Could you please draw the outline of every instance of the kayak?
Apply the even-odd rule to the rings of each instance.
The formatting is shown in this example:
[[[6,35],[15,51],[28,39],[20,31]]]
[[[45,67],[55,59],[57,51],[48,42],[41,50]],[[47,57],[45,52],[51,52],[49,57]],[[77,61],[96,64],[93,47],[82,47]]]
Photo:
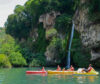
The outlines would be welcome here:
[[[90,70],[92,71],[86,72],[77,72],[79,71],[74,72],[74,75],[99,75],[99,72],[98,72],[93,69]]]
[[[46,74],[48,72],[46,71],[26,71],[26,74]]]
[[[88,72],[84,72],[72,71],[58,71],[54,70],[56,71],[48,70],[47,73],[50,74],[57,74],[70,75],[99,75],[99,72],[98,72],[93,69],[90,69],[92,70]]]
[[[46,74],[47,72],[44,68],[43,66],[42,70],[38,71],[26,71],[26,74]]]
[[[47,73],[50,74],[63,74],[68,75],[72,75],[76,72],[74,71],[58,71],[54,70],[56,71],[48,70]]]

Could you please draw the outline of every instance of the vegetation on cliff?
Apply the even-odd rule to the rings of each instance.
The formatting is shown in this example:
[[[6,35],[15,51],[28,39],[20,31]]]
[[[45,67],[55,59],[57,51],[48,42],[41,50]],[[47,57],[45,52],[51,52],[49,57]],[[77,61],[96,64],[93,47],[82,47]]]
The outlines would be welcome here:
[[[99,21],[100,19],[100,0],[90,0],[92,1],[89,0],[88,4],[89,10],[89,19],[91,19],[93,21]]]
[[[69,41],[70,33],[72,25],[72,19],[74,14],[76,10],[79,5],[79,1],[81,0],[28,0],[25,4],[24,6],[18,5],[16,6],[14,10],[14,14],[9,15],[7,20],[5,24],[6,29],[6,33],[11,35],[12,36],[7,35],[5,35],[9,37],[4,37],[7,39],[8,38],[12,40],[10,44],[8,39],[8,42],[3,44],[1,49],[3,49],[2,53],[9,57],[8,58],[11,64],[15,66],[22,66],[27,64],[30,66],[34,66],[47,65],[46,63],[46,59],[45,54],[47,47],[49,51],[52,52],[52,51],[56,53],[54,59],[55,61],[55,58],[57,62],[55,63],[65,65],[67,54],[67,50],[68,46],[67,44]],[[89,57],[87,60],[86,58],[90,56],[88,52],[85,52],[86,54],[87,55],[83,55],[84,51],[82,51],[82,46],[81,42],[79,38],[79,34],[76,32],[74,35],[74,36],[71,53],[72,53],[71,59],[72,57],[72,63],[77,66],[87,66],[89,62]],[[50,29],[51,30],[46,32],[46,31],[43,27],[43,23],[39,23],[39,19],[40,15],[50,12],[51,11],[56,11],[60,12],[60,14],[56,19],[54,28]],[[50,40],[46,39],[46,35],[49,35],[54,34],[57,33]],[[60,35],[64,36],[64,38],[61,38]],[[13,61],[14,58],[17,61]],[[82,62],[83,58],[85,62]],[[79,48],[77,51],[76,47]],[[5,51],[5,47],[7,48]],[[14,37],[14,39],[11,38]],[[6,44],[9,43],[9,47],[8,44]],[[3,48],[4,45],[4,50]],[[10,48],[12,49],[7,49]],[[34,34],[34,30],[35,32]],[[91,10],[92,12],[92,9]],[[24,61],[21,61],[22,60]]]

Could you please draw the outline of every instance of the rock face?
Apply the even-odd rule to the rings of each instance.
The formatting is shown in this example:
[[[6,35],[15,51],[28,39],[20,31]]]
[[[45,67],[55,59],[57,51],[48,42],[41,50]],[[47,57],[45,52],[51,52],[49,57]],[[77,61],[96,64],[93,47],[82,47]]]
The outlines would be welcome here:
[[[45,53],[46,59],[49,64],[47,65],[55,65],[57,61],[57,55],[58,57],[57,52],[57,51],[55,47],[56,46],[51,46],[50,49],[48,45],[47,50]]]
[[[55,11],[51,11],[51,12],[41,15],[39,19],[40,20],[38,21],[43,23],[43,27],[45,28],[46,32],[46,36],[45,36],[47,40],[51,41],[53,37],[57,35],[57,32],[55,28],[54,30],[55,20],[58,15],[60,15],[60,13]],[[55,65],[56,63],[57,57],[56,53],[57,55],[56,50],[57,49],[53,46],[50,47],[48,46],[45,53],[46,58],[48,65]],[[50,45],[50,44],[49,43],[49,45]]]
[[[39,21],[40,22],[44,23],[43,24],[43,26],[46,30],[46,32],[50,32],[48,31],[54,30],[55,20],[58,15],[60,15],[60,13],[55,11],[51,11],[50,13],[47,13],[40,16]],[[48,34],[46,33],[46,38],[47,40],[51,40],[52,37],[56,35],[55,31],[54,34],[52,31],[50,35],[50,33]],[[53,33],[53,34],[52,35],[52,33]]]
[[[43,22],[43,25],[46,30],[49,29],[53,28],[55,24],[55,18],[59,15],[61,14],[58,12],[52,11],[49,13],[47,13],[40,16],[39,21],[39,22]]]
[[[76,14],[75,12],[74,19],[75,29],[80,33],[82,41],[84,47],[89,48],[91,51],[91,60],[96,60],[100,58],[100,22],[97,23],[96,21],[94,22],[90,20],[89,21],[88,14],[88,7],[86,8],[77,9]],[[86,2],[86,0],[81,0],[81,4],[87,3]]]
[[[33,40],[31,41],[35,42],[38,37],[38,28],[33,28],[30,33],[30,38],[31,36]]]

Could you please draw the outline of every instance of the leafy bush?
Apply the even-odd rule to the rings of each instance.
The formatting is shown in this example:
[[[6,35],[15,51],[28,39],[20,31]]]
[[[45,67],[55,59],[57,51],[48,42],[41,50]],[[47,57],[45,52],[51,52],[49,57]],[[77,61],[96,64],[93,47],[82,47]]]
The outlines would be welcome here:
[[[4,67],[9,68],[11,67],[11,65],[9,61],[8,57],[5,56],[5,54],[0,54],[0,67]]]
[[[89,19],[93,21],[100,20],[100,0],[92,0],[88,2],[89,12]]]
[[[26,60],[23,58],[21,53],[19,52],[12,52],[11,54],[10,52],[9,59],[10,61],[13,66],[23,66],[27,65]]]
[[[35,66],[40,66],[39,61],[40,60],[34,59],[33,59],[31,63],[29,65],[30,67]]]
[[[14,38],[9,35],[6,35],[5,33],[5,37],[2,39],[0,39],[1,40],[0,45],[0,50],[1,52],[0,53],[4,53],[8,58],[10,63],[14,66],[23,66],[27,64],[25,59],[23,58],[21,53],[20,52],[20,46],[18,45],[16,45],[16,43],[14,39]]]

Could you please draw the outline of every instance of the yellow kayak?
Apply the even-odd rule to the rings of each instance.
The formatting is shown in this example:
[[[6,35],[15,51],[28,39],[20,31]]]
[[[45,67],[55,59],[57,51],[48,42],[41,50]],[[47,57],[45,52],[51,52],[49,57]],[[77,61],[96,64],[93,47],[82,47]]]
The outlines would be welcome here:
[[[72,75],[76,72],[74,71],[58,71],[54,70],[56,71],[48,70],[47,73],[50,74],[63,74],[68,75]]]
[[[98,72],[93,69],[90,70],[92,71],[86,72],[79,72],[77,71],[73,74],[76,75],[99,75],[99,72]]]
[[[84,72],[72,71],[58,71],[54,70],[56,71],[50,70],[48,70],[47,73],[50,74],[57,74],[70,75],[99,75],[99,72],[98,72],[93,69],[90,69],[92,70],[88,72]]]

